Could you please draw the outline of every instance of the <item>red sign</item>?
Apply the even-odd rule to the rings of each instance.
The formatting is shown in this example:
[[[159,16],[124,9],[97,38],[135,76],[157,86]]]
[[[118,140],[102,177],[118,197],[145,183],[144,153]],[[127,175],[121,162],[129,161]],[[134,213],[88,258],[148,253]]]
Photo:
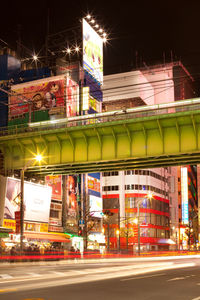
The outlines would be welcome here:
[[[52,194],[51,198],[54,200],[57,200],[62,201],[62,176],[60,175],[50,175],[45,177],[45,181],[46,185],[50,186],[51,188],[52,186]]]
[[[15,215],[16,225],[16,233],[20,233],[20,231],[21,225],[20,227],[21,223],[20,225],[21,219],[20,211],[15,211]]]

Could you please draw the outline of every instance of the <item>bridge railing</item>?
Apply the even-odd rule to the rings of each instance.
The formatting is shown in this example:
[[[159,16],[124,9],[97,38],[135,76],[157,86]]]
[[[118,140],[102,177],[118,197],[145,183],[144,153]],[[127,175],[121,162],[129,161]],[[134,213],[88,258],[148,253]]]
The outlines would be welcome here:
[[[156,116],[181,112],[192,111],[200,110],[200,98],[195,100],[186,100],[156,105],[146,106],[142,106],[125,110],[114,111],[102,113],[80,116],[62,119],[55,120],[51,120],[39,122],[22,124],[18,125],[3,127],[0,128],[0,136],[17,135],[22,133],[31,132],[43,131],[64,128],[68,128],[80,126],[91,125],[102,123],[112,122],[120,120],[123,120]]]

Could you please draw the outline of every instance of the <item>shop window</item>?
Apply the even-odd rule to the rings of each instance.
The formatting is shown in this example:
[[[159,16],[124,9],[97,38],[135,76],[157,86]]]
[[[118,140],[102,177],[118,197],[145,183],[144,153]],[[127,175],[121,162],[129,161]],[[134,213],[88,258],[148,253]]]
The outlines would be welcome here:
[[[50,210],[50,217],[53,218],[59,218],[59,211],[55,210]]]

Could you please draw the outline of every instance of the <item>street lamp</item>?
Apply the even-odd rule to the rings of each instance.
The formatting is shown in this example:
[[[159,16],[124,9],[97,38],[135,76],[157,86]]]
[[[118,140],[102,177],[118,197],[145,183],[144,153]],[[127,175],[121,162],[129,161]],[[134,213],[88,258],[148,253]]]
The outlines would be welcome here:
[[[24,173],[26,169],[27,169],[29,165],[33,160],[29,160],[27,164],[22,168],[20,172],[21,188],[21,193],[20,210],[20,253],[22,256],[23,252],[23,245],[24,227]],[[35,159],[36,162],[41,162],[42,158],[43,158],[41,154],[37,154],[34,159]]]
[[[138,256],[140,256],[140,203],[143,202],[144,199],[140,199],[139,201],[138,199],[137,206],[137,215],[138,223],[137,221],[138,227]],[[153,198],[153,194],[149,192],[146,197],[150,200]]]

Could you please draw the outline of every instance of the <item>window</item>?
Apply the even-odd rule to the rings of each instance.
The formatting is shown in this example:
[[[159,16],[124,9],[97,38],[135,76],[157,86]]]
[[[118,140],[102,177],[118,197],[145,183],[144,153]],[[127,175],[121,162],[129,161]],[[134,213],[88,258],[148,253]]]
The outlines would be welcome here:
[[[59,218],[59,211],[54,210],[50,210],[50,217],[53,218]]]

